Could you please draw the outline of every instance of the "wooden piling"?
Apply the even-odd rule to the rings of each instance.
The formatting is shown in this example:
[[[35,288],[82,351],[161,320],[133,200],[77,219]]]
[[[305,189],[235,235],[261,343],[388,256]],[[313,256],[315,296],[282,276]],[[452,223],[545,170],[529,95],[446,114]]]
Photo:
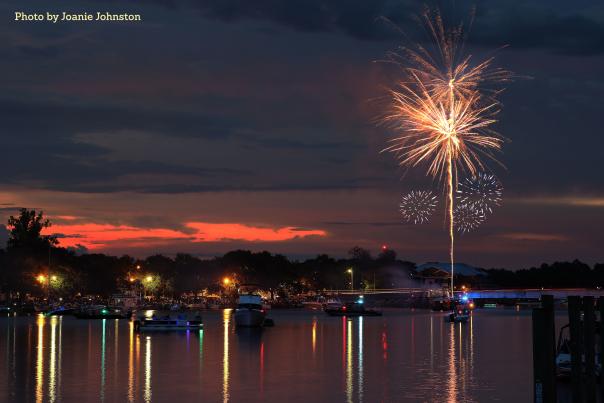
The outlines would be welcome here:
[[[556,383],[555,360],[555,324],[554,319],[553,296],[543,296],[541,302],[541,307],[533,310],[532,322],[533,324],[533,347],[534,403],[556,403]]]
[[[585,367],[585,402],[590,403],[596,403],[596,377],[595,354],[595,322],[594,299],[592,296],[587,296],[583,298],[584,323],[583,330],[584,335]]]
[[[577,296],[568,296],[568,308],[570,331],[571,365],[571,377],[572,401],[578,403],[583,402],[582,362],[583,345],[581,315],[581,297]]]
[[[599,349],[600,353],[599,358],[600,368],[604,370],[604,297],[599,297],[598,302],[600,315],[599,326],[600,337],[599,338]],[[599,391],[600,397],[602,402],[604,402],[604,371],[601,369],[600,377]]]

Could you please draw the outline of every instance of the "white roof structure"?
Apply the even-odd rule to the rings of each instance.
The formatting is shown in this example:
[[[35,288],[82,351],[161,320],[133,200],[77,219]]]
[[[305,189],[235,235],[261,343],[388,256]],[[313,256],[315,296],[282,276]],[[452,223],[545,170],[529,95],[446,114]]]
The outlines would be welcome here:
[[[429,262],[421,265],[417,266],[416,271],[421,276],[426,275],[433,276],[435,275],[445,277],[451,275],[451,263],[435,262]],[[483,270],[475,268],[464,263],[454,263],[454,274],[471,277],[474,276],[486,276],[486,274]]]

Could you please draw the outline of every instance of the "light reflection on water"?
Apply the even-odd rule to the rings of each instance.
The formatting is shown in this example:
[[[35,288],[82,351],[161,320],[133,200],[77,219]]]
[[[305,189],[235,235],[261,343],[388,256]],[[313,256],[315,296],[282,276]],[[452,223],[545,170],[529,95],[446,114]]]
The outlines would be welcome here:
[[[127,394],[128,402],[134,402],[134,323],[129,321],[129,326],[128,333],[129,337],[128,360],[128,389]]]
[[[37,325],[38,331],[37,342],[36,373],[36,402],[40,403],[43,401],[44,365],[44,349],[43,345],[44,341],[44,326],[45,322],[44,317],[40,315],[37,320]]]
[[[144,402],[151,402],[152,395],[151,384],[152,375],[151,360],[151,336],[145,336],[145,363],[144,374],[145,378],[144,391]]]
[[[330,402],[417,401],[477,402],[486,400],[527,401],[531,399],[531,369],[530,316],[521,312],[477,312],[468,323],[451,325],[443,320],[442,314],[418,311],[388,311],[382,318],[332,318],[316,312],[290,311],[272,311],[276,327],[264,329],[235,329],[231,310],[208,312],[204,315],[205,328],[197,333],[136,334],[131,322],[120,320],[85,321],[67,317],[20,317],[0,318],[0,324],[7,327],[0,334],[0,359],[6,363],[0,371],[0,401],[58,402],[63,401],[107,401],[148,402],[201,400],[229,402],[246,401]]]
[[[223,326],[224,328],[223,335],[223,385],[222,391],[223,402],[226,403],[229,401],[229,332],[231,315],[232,309],[224,309],[223,312]]]

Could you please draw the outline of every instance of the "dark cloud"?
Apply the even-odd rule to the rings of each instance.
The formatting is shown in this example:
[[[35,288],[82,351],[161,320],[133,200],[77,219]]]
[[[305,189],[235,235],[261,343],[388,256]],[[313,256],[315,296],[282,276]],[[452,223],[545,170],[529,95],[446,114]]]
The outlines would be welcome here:
[[[267,21],[296,30],[307,32],[325,32],[342,33],[361,40],[401,40],[401,30],[411,36],[418,36],[417,16],[425,6],[423,1],[401,0],[349,1],[345,0],[297,0],[291,1],[269,0],[257,1],[233,0],[203,0],[192,2],[171,2],[172,6],[185,4],[198,9],[205,18],[214,19],[230,23],[249,20]],[[543,48],[566,54],[589,55],[604,53],[604,23],[592,15],[566,14],[553,10],[548,1],[539,7],[529,1],[503,2],[495,1],[481,1],[476,10],[478,17],[469,40],[470,43],[483,44],[491,46],[511,45],[516,48]],[[472,3],[462,1],[456,5],[467,14],[471,13]],[[445,13],[450,7],[448,3],[444,8]]]
[[[475,26],[471,36],[471,43],[500,46],[509,45],[515,48],[544,48],[558,53],[574,55],[589,55],[602,54],[604,50],[604,23],[591,17],[580,15],[561,15],[549,10],[528,10],[511,4],[492,17],[488,15],[483,19],[477,17]],[[483,6],[488,9],[488,2]]]

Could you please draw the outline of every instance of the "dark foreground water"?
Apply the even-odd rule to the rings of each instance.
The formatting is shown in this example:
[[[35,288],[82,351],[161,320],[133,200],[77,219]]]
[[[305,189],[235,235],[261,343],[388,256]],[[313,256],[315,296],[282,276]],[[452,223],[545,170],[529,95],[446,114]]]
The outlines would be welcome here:
[[[0,401],[75,402],[193,402],[382,402],[527,402],[532,400],[531,312],[499,311],[475,311],[470,323],[453,325],[443,321],[443,314],[424,311],[396,310],[386,311],[383,317],[369,317],[352,319],[329,317],[321,312],[297,311],[272,311],[276,326],[257,331],[234,329],[230,310],[204,313],[205,330],[199,332],[140,335],[133,332],[131,322],[124,320],[80,320],[70,317],[16,317],[0,318]]]

